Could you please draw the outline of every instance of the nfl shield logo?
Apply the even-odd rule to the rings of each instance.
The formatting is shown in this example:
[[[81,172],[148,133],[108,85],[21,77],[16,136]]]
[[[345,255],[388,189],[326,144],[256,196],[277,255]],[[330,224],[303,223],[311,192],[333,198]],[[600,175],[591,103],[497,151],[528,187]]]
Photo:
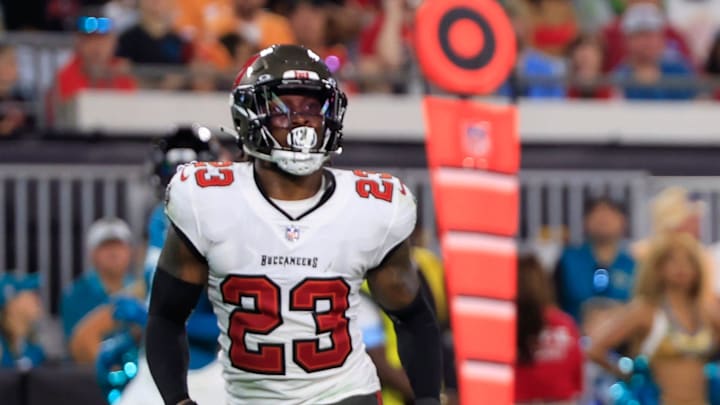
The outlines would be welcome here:
[[[486,157],[490,148],[490,123],[486,121],[480,122],[470,122],[465,124],[464,139],[464,146],[466,154],[473,157]]]
[[[286,239],[292,242],[298,240],[300,235],[299,229],[293,225],[289,225],[286,229]]]

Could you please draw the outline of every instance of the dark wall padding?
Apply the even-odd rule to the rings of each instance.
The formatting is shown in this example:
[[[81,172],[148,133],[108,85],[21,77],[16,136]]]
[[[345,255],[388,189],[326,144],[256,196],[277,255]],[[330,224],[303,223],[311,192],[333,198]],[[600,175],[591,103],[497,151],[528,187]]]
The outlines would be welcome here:
[[[95,380],[93,370],[89,368],[80,368],[72,366],[59,366],[57,367],[44,367],[32,370],[26,377],[27,381],[26,391],[27,395],[27,403],[18,405],[45,405],[49,404],[60,405],[108,405]]]
[[[588,170],[642,170],[654,175],[671,176],[700,175],[720,175],[720,145],[623,145],[611,143],[533,143],[525,142],[522,146],[521,169]],[[148,157],[151,137],[66,134],[32,134],[18,139],[0,139],[0,163],[40,164],[67,163],[78,164],[143,164]],[[422,142],[353,141],[352,134],[345,134],[343,155],[333,158],[334,165],[347,167],[402,168],[426,168],[425,148]]]
[[[12,370],[4,370],[0,369],[0,403],[4,405],[24,405],[22,401],[23,386],[22,381],[22,375]]]

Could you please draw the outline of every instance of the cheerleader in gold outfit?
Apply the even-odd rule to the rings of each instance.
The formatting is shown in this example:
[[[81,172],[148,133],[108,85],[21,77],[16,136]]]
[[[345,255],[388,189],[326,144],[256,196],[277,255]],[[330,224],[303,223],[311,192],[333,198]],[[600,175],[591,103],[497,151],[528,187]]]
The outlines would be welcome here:
[[[715,352],[720,334],[720,316],[709,293],[710,285],[702,249],[698,242],[688,234],[672,234],[653,240],[638,273],[634,297],[625,311],[621,311],[592,337],[587,356],[620,378],[627,378],[626,370],[622,370],[608,359],[608,351],[628,342],[633,356],[643,355],[648,359],[652,377],[661,392],[660,403],[664,405],[707,405],[707,382],[704,372],[704,367],[710,356]]]

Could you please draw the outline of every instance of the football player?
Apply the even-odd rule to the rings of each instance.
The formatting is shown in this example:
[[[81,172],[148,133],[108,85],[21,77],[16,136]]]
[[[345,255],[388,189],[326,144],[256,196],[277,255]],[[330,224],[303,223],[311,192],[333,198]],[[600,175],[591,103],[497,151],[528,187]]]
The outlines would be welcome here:
[[[410,264],[409,238],[417,218],[414,197],[398,179],[386,174],[339,170],[323,167],[332,155],[341,152],[342,127],[347,101],[328,69],[314,52],[299,46],[281,45],[265,49],[248,62],[236,79],[231,100],[232,115],[240,142],[251,161],[244,163],[198,163],[184,166],[171,181],[166,196],[166,211],[171,223],[154,278],[146,338],[147,358],[154,379],[167,405],[193,404],[186,387],[187,345],[185,322],[206,284],[222,332],[219,338],[228,404],[309,404],[378,405],[380,386],[374,365],[365,350],[357,318],[361,284],[366,278],[373,295],[394,321],[401,360],[412,385],[415,404],[439,404],[441,373],[441,346],[439,330],[432,310],[420,289],[417,271]]]
[[[224,397],[222,393],[224,385],[221,366],[217,360],[217,338],[219,333],[217,321],[206,293],[203,293],[187,323],[189,358],[189,367],[188,379],[189,389],[193,396],[203,403],[221,403]],[[152,183],[156,188],[164,190],[179,165],[189,162],[215,160],[219,154],[217,148],[199,137],[195,128],[182,128],[175,133],[158,141],[154,146],[149,160],[153,170]],[[163,402],[152,379],[145,357],[141,355],[138,360],[137,375],[124,390],[117,405],[153,405]],[[162,202],[154,208],[148,222],[148,243],[145,262],[145,280],[148,286],[152,281],[168,227],[168,222]],[[120,353],[119,357],[123,358],[126,353]]]

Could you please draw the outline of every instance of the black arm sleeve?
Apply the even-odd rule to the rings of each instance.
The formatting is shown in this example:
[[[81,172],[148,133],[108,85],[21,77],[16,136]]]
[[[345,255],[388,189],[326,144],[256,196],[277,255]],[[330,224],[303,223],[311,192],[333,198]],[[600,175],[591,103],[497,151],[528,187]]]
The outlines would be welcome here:
[[[153,378],[166,405],[175,405],[179,402],[189,398],[187,386],[187,375],[189,359],[189,352],[185,325],[203,290],[203,286],[185,282],[173,276],[166,271],[158,267],[154,277],[151,294],[149,314],[146,330],[146,354],[149,367]]]
[[[439,327],[436,319],[428,301],[421,289],[412,303],[404,309],[393,311],[385,310],[393,321],[397,338],[398,353],[401,361],[411,383],[416,399],[430,398],[439,400],[442,376],[442,368],[441,339]]]
[[[453,336],[451,331],[447,330],[442,335],[443,343],[442,348],[443,370],[443,379],[446,391],[457,391],[458,387],[454,353]]]

